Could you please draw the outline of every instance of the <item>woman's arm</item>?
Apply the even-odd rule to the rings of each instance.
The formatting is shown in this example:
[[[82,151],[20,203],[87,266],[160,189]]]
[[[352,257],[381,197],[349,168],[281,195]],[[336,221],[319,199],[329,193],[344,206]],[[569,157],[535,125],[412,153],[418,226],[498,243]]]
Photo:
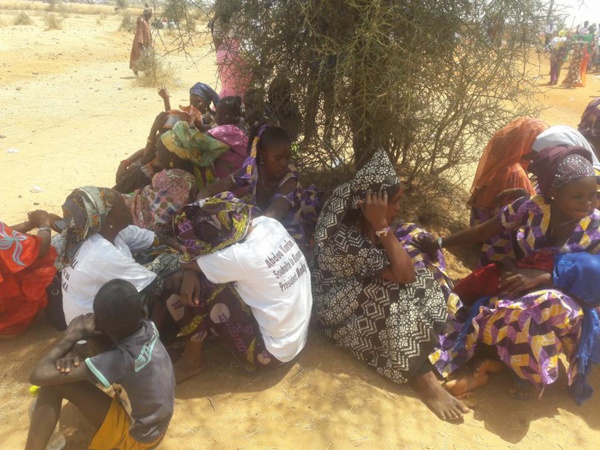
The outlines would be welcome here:
[[[197,200],[200,200],[211,197],[218,194],[222,192],[231,191],[235,189],[237,185],[235,178],[243,175],[245,169],[240,169],[233,174],[227,177],[218,180],[204,188],[199,191],[197,195]]]
[[[39,259],[44,256],[50,248],[51,242],[51,220],[49,214],[45,211],[39,209],[28,214],[29,222],[33,228],[39,228],[37,236],[40,241],[40,246],[38,256]]]
[[[414,282],[416,278],[415,270],[409,255],[404,248],[398,241],[395,235],[392,231],[387,220],[387,214],[388,196],[386,191],[375,193],[368,191],[364,200],[359,205],[364,216],[377,233],[378,237],[384,248],[390,264],[384,269],[380,275],[384,280],[405,284]]]

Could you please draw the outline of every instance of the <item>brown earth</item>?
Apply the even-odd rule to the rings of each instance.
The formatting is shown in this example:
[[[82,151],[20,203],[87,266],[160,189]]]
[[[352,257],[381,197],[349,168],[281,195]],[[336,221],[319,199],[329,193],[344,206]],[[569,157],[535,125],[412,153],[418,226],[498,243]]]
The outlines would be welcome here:
[[[177,387],[175,415],[161,449],[228,448],[563,448],[597,448],[600,437],[600,407],[597,397],[578,408],[567,392],[565,373],[538,401],[517,401],[507,395],[509,376],[493,376],[492,382],[477,392],[478,404],[459,426],[441,422],[422,404],[409,387],[394,385],[354,360],[313,329],[306,349],[291,366],[273,372],[245,375],[226,351],[217,344],[206,345],[207,370]],[[0,165],[2,176],[0,219],[10,224],[24,220],[26,212],[40,207],[57,213],[66,195],[76,186],[89,184],[112,186],[117,162],[143,146],[154,117],[163,107],[155,89],[137,87],[127,65],[132,35],[117,31],[121,17],[75,13],[64,19],[64,30],[44,31],[42,11],[28,11],[36,26],[12,26],[15,11],[3,9],[0,1]],[[0,449],[23,448],[27,431],[28,377],[34,363],[61,334],[52,330],[42,315],[28,332],[17,338],[0,343]],[[544,88],[539,98],[547,107],[540,116],[551,124],[577,125],[580,114],[591,98],[600,95],[600,76],[589,75],[587,88],[571,90]],[[197,63],[174,54],[168,57],[179,78],[171,92],[173,105],[187,104],[187,88],[197,81],[215,81],[214,56],[204,57],[209,48],[196,48],[191,51]],[[61,423],[69,449],[83,449],[92,432],[72,405],[66,405]],[[539,84],[547,82],[548,62],[542,57],[540,72]],[[596,370],[590,379],[593,386],[600,387],[600,375]],[[19,149],[19,153],[6,153],[7,148]],[[453,260],[453,266],[460,270],[460,262]],[[30,192],[37,185],[42,192]]]

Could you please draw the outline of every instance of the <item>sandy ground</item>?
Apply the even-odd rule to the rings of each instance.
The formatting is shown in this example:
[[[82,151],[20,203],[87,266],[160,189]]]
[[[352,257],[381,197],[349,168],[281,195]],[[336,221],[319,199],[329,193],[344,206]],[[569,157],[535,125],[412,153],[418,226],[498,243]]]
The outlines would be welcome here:
[[[352,359],[313,329],[307,347],[292,365],[269,373],[246,375],[219,344],[207,344],[205,372],[177,387],[175,415],[161,449],[232,448],[546,448],[596,448],[600,439],[600,405],[596,398],[578,408],[566,391],[566,376],[550,387],[540,401],[516,401],[506,394],[509,376],[495,376],[491,383],[477,392],[478,404],[460,425],[442,423],[422,404],[409,387],[394,385]],[[76,186],[90,184],[112,186],[118,161],[143,146],[151,123],[163,104],[154,89],[137,87],[127,65],[132,36],[117,31],[120,17],[79,14],[66,17],[63,30],[44,31],[42,15],[30,12],[36,26],[11,26],[15,11],[0,10],[0,80],[0,152],[1,184],[0,219],[10,224],[24,220],[26,212],[38,208],[58,212],[65,197]],[[9,341],[0,341],[0,449],[22,449],[27,432],[28,376],[38,357],[61,336],[46,323],[42,314],[28,333]],[[545,89],[540,98],[547,107],[540,116],[551,124],[576,125],[586,104],[600,93],[600,77],[591,75],[584,90]],[[197,48],[192,51],[197,63],[175,55],[168,57],[180,80],[171,91],[173,105],[187,102],[187,88],[197,81],[215,81],[213,57],[201,59],[207,49]],[[83,449],[92,432],[72,405],[66,405],[61,421],[69,449]],[[547,81],[548,63],[542,60],[540,84]],[[591,384],[600,388],[600,376],[597,370],[591,376]],[[17,149],[19,153],[6,153],[9,148]],[[42,192],[31,192],[36,185]]]

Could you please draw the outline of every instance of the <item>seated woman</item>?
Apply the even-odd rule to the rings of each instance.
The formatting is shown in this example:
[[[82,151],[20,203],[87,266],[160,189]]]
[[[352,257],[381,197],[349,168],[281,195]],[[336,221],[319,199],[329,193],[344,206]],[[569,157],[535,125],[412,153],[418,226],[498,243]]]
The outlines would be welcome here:
[[[425,266],[416,266],[390,226],[399,209],[402,187],[393,167],[384,151],[380,150],[355,176],[353,180],[339,186],[325,204],[319,218],[315,235],[315,268],[313,272],[313,292],[317,325],[340,347],[350,350],[355,358],[374,368],[378,373],[397,383],[411,383],[428,407],[442,420],[457,420],[469,409],[440,386],[428,358],[438,344],[436,333],[442,330],[448,318],[448,311],[445,296],[433,273]]]
[[[521,381],[513,390],[514,395],[521,397],[533,396],[534,388],[541,394],[546,386],[556,381],[559,371],[558,357],[563,353],[569,363],[569,383],[572,383],[578,373],[574,360],[582,326],[582,309],[577,299],[562,291],[552,288],[552,276],[547,269],[517,266],[501,274],[497,290],[500,294],[482,298],[472,308],[471,314],[464,322],[455,324],[457,330],[463,328],[458,340],[455,335],[446,336],[443,347],[431,356],[431,360],[442,375],[446,376],[472,357],[479,343],[494,347],[500,360],[514,372]],[[596,191],[596,180],[590,153],[585,148],[560,146],[543,149],[534,158],[531,169],[537,176],[541,195],[521,198],[500,210],[497,216],[483,223],[436,241],[430,238],[422,240],[421,246],[430,252],[445,247],[481,242],[505,230],[516,230],[516,242],[523,258],[546,252],[556,255],[572,252],[600,253],[600,211],[595,209]],[[488,364],[482,364],[475,375],[483,375]],[[482,287],[481,296],[488,294]]]
[[[172,129],[162,134],[157,141],[157,151],[154,166],[161,170],[153,176],[150,184],[129,194],[123,195],[126,206],[131,212],[133,224],[141,228],[161,233],[173,235],[172,217],[182,206],[190,202],[195,198],[198,185],[202,185],[205,173],[211,170],[211,165],[228,150],[228,146],[213,138],[198,131],[183,121],[178,121]]]
[[[211,136],[229,146],[231,150],[224,154],[214,166],[215,174],[218,178],[224,178],[242,167],[244,161],[248,155],[248,137],[245,129],[246,125],[242,116],[242,105],[240,97],[224,97],[220,101],[217,107],[215,120],[217,125],[207,132]]]
[[[156,171],[153,163],[155,158],[156,147],[156,143],[159,137],[166,132],[172,129],[177,122],[182,121],[186,122],[191,126],[201,126],[201,117],[199,112],[190,106],[190,112],[171,110],[159,113],[156,118],[152,126],[145,148],[139,150],[128,158],[120,162],[116,176],[116,184],[114,189],[121,193],[126,194],[150,184],[152,178]]]
[[[175,364],[177,383],[195,374],[201,369],[201,351],[208,332],[215,332],[226,340],[237,357],[246,364],[256,367],[273,367],[293,360],[305,345],[310,320],[312,301],[310,274],[304,256],[292,238],[278,221],[265,217],[256,217],[254,208],[236,199],[228,201],[213,197],[185,207],[182,214],[175,218],[178,241],[185,243],[189,263],[182,264],[184,275],[181,291],[181,300],[168,304],[169,310],[181,328],[181,334],[190,338],[182,356]]]
[[[178,292],[181,279],[179,268],[179,253],[174,249],[183,250],[174,238],[169,238],[138,227],[131,224],[131,217],[120,194],[110,189],[87,186],[75,190],[68,196],[63,206],[65,230],[53,242],[57,252],[56,268],[62,271],[62,302],[67,325],[78,315],[92,312],[93,299],[100,287],[108,281],[118,278],[131,282],[143,296],[145,309],[149,316],[152,312],[154,301],[164,300],[173,292]],[[134,259],[133,253],[141,253],[138,257],[139,263]]]
[[[28,221],[10,227],[0,221],[0,339],[16,336],[26,331],[38,312],[46,306],[47,302],[46,288],[51,282],[56,272],[54,265],[56,253],[51,245],[51,221],[47,212],[39,210],[28,214]],[[35,228],[39,229],[36,236],[25,234]]]
[[[529,161],[523,158],[531,152],[531,148],[536,137],[549,126],[541,120],[524,117],[514,120],[493,135],[486,147],[479,162],[471,190],[472,194],[467,204],[471,207],[470,226],[484,222],[495,215],[500,207],[521,196],[532,196],[535,192],[526,172]],[[502,233],[483,244],[478,265],[485,266],[493,261],[497,261],[507,256],[514,256],[512,246],[512,236],[508,233]]]
[[[298,179],[298,175],[291,161],[291,141],[286,132],[281,128],[268,125],[263,125],[252,133],[250,137],[252,144],[250,155],[241,169],[230,176],[219,180],[199,192],[198,199],[214,196],[223,192],[245,190],[247,191],[239,197],[244,201],[257,207],[267,216],[280,221],[297,242],[304,253],[308,250],[320,207],[319,194],[314,186],[303,189]]]

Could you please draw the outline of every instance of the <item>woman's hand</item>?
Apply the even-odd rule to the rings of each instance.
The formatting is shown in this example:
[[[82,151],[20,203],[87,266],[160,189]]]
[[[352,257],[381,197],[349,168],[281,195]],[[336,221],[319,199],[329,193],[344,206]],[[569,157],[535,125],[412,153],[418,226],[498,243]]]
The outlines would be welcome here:
[[[551,284],[552,278],[550,273],[537,269],[524,268],[513,271],[508,271],[500,277],[499,287],[501,291],[510,295],[515,295],[545,284]]]
[[[43,210],[37,210],[28,213],[28,220],[33,228],[47,227],[51,227],[51,220],[48,213]]]
[[[416,237],[412,242],[412,245],[422,252],[430,256],[431,260],[437,261],[437,251],[440,250],[438,239],[428,234],[424,234],[426,235]]]
[[[200,305],[200,300],[199,296],[201,287],[200,282],[198,275],[195,271],[189,270],[183,270],[183,280],[181,284],[180,292],[180,296],[182,303],[186,306],[192,307],[196,307]]]
[[[368,190],[365,196],[365,201],[358,201],[358,205],[361,210],[363,215],[367,220],[375,231],[381,230],[385,228],[389,225],[387,219],[388,195],[386,191],[374,192]]]

